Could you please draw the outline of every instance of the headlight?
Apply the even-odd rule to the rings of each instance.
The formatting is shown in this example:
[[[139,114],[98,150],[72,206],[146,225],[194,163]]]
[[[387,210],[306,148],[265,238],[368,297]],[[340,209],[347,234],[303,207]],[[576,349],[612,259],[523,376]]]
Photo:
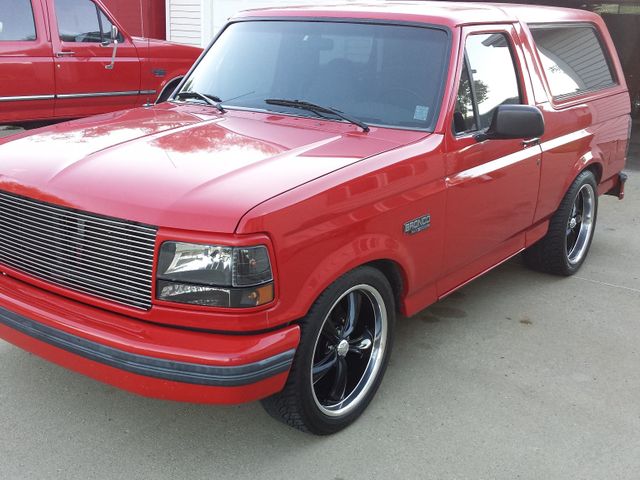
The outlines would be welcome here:
[[[165,301],[210,306],[240,308],[254,307],[268,303],[274,299],[273,277],[268,250],[265,246],[239,247],[232,247],[172,242],[166,242],[161,245],[157,277],[157,298]]]

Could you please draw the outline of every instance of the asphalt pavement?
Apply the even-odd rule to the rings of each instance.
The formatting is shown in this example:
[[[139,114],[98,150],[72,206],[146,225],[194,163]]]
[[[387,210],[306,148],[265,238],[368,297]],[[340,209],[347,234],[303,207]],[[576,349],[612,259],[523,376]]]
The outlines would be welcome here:
[[[62,369],[0,340],[0,479],[253,479],[355,480],[360,479],[554,479],[639,479],[640,470],[640,139],[634,146],[625,201],[602,196],[596,234],[589,257],[578,275],[567,279],[528,271],[517,257],[416,316],[400,320],[392,362],[377,397],[359,422],[337,435],[321,438],[305,435],[272,420],[258,404],[224,407],[177,404],[140,398]]]

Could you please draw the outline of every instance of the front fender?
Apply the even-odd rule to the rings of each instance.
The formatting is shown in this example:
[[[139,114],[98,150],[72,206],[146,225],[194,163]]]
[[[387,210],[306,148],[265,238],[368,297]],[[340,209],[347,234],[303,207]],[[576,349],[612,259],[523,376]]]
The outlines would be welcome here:
[[[351,241],[334,252],[309,273],[300,290],[301,296],[308,300],[304,308],[307,312],[319,296],[336,280],[350,271],[362,265],[383,261],[391,263],[400,277],[402,286],[406,289],[409,279],[415,275],[415,269],[410,260],[411,255],[407,248],[396,240],[387,235],[381,234],[368,234],[358,236]],[[402,303],[398,306],[403,312],[407,309],[403,306],[406,291],[401,291],[399,297]],[[391,283],[394,279],[389,279]]]

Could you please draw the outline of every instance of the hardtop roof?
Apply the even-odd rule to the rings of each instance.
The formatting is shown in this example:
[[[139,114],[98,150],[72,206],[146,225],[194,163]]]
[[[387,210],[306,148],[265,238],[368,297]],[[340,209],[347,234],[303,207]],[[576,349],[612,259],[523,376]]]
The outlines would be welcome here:
[[[523,23],[540,23],[578,21],[593,21],[599,17],[595,14],[587,11],[558,7],[518,4],[430,1],[369,1],[311,6],[305,5],[282,7],[261,8],[242,12],[236,17],[297,17],[369,19],[402,21],[445,25],[451,27],[472,24],[501,23],[511,23],[519,21]]]

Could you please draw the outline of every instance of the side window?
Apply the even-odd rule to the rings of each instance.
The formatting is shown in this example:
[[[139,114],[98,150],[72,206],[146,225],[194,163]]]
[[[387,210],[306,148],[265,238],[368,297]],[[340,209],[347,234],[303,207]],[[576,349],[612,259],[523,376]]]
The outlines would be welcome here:
[[[521,104],[521,98],[518,78],[509,41],[506,35],[501,33],[479,34],[471,35],[467,38],[465,50],[465,63],[462,74],[454,118],[454,130],[458,134],[470,131],[481,130],[489,127],[495,110],[498,106],[506,104]]]
[[[586,25],[569,26],[565,25],[534,25],[530,26],[533,37],[544,68],[551,92],[554,98],[566,97],[588,91],[608,87],[616,83],[608,60],[596,30],[592,26]]]
[[[111,34],[112,23],[104,13],[99,9],[95,3],[90,0],[56,0],[56,13],[58,20],[58,27],[61,40],[65,42],[86,43],[99,43],[109,39]],[[122,37],[120,34],[120,39],[122,42]]]
[[[476,117],[471,86],[471,80],[469,74],[467,58],[465,56],[465,62],[463,66],[454,116],[454,127],[456,134],[477,130]]]
[[[2,0],[2,6],[0,13],[0,41],[32,41],[36,39],[36,35],[34,19],[31,0]]]
[[[102,35],[102,41],[110,40],[111,36],[111,32],[113,24],[107,16],[98,8],[99,13],[99,17],[100,27]],[[119,31],[118,38],[119,43],[124,43],[124,38],[123,33]]]

